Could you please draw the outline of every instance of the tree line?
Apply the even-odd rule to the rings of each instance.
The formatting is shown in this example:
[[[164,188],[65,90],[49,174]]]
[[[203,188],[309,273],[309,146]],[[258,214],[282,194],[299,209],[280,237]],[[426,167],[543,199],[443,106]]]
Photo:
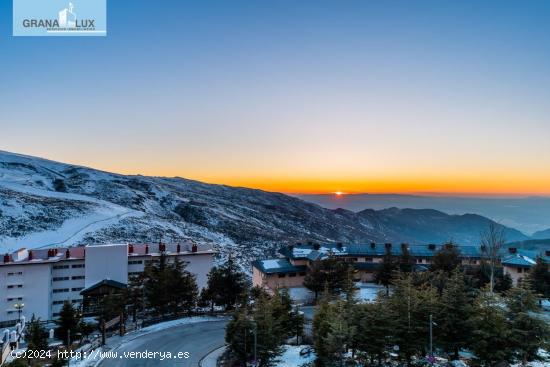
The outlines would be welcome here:
[[[458,359],[460,351],[469,350],[474,356],[474,364],[481,366],[493,366],[501,362],[518,362],[525,363],[541,358],[538,353],[540,348],[549,350],[550,330],[547,323],[541,316],[541,310],[538,304],[538,295],[548,291],[548,266],[540,262],[517,287],[512,287],[511,282],[497,270],[493,270],[493,291],[491,291],[491,269],[480,267],[465,268],[461,266],[459,254],[455,246],[447,246],[436,255],[429,272],[414,272],[404,259],[386,257],[377,274],[377,280],[392,290],[380,293],[375,303],[358,303],[355,297],[352,271],[347,271],[348,280],[342,275],[339,284],[346,297],[336,297],[328,283],[313,322],[313,337],[317,357],[316,366],[339,366],[359,362],[366,366],[382,366],[393,360],[406,365],[421,363],[430,355],[430,345],[437,354],[452,360]],[[434,333],[430,343],[430,321]]]

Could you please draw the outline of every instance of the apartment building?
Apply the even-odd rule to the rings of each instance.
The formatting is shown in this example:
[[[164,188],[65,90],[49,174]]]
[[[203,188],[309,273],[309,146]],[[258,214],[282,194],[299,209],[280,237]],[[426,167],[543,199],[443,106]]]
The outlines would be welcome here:
[[[176,257],[187,263],[187,270],[196,275],[198,288],[203,288],[207,282],[207,275],[213,265],[214,250],[208,246],[188,243],[176,244],[164,244],[114,244],[81,246],[68,248],[22,249],[0,257],[0,320],[0,325],[7,325],[15,323],[19,317],[18,305],[25,304],[20,313],[29,320],[33,314],[43,320],[50,320],[56,318],[64,302],[69,301],[79,307],[83,299],[80,292],[105,280],[113,280],[126,285],[129,278],[143,272],[146,265],[159,261],[162,252],[167,256],[168,261],[172,261]]]
[[[374,280],[374,274],[388,251],[392,256],[400,257],[406,250],[414,260],[416,269],[420,271],[428,269],[436,253],[446,245],[429,244],[425,245],[412,245],[406,244],[394,245],[390,243],[380,244],[373,243],[367,244],[349,244],[335,243],[331,244],[297,243],[298,244],[282,247],[279,251],[279,258],[254,261],[252,265],[253,275],[253,285],[270,289],[298,287],[302,286],[305,277],[312,263],[317,260],[321,260],[331,256],[336,257],[352,264],[355,269],[356,281],[370,282]],[[515,284],[521,278],[521,274],[525,273],[536,261],[537,257],[550,264],[550,251],[543,252],[531,251],[527,254],[512,247],[505,247],[502,252],[504,272],[511,275]],[[462,264],[471,266],[480,265],[484,255],[481,246],[456,246],[460,253]]]

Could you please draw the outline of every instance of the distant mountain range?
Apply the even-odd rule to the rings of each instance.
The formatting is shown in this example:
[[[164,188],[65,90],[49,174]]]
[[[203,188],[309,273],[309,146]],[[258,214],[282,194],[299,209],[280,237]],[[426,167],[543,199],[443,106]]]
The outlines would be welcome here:
[[[208,184],[181,178],[149,177],[137,175],[121,175],[33,157],[0,151],[0,252],[23,247],[31,248],[47,246],[113,242],[173,242],[190,239],[200,243],[212,243],[220,252],[220,261],[232,252],[248,270],[249,260],[273,255],[281,245],[298,241],[310,240],[314,241],[439,243],[450,240],[460,244],[477,244],[480,234],[491,220],[478,215],[449,215],[436,210],[392,209],[352,211],[343,209],[332,210],[288,195],[251,189]],[[508,241],[522,241],[530,238],[513,228],[505,228]]]
[[[550,228],[545,230],[535,232],[532,236],[533,239],[550,239]]]
[[[431,196],[384,194],[354,194],[337,196],[332,194],[328,195],[299,195],[298,197],[330,209],[342,208],[358,212],[365,209],[374,209],[378,210],[392,207],[420,209],[435,209],[451,214],[458,214],[475,213],[489,218],[503,224],[517,229],[528,234],[533,234],[538,231],[550,229],[550,197],[501,198],[497,197],[463,197],[441,196]],[[543,236],[550,237],[547,232]],[[536,236],[541,236],[538,232]]]

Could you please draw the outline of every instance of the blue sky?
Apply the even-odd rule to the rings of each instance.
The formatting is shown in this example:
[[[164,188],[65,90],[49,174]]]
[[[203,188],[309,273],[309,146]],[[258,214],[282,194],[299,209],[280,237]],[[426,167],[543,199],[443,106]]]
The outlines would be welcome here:
[[[0,148],[119,172],[188,177],[208,181],[291,192],[361,192],[550,193],[550,143],[550,113],[550,3],[543,1],[118,1],[108,1],[108,36],[93,38],[11,37],[11,1],[0,2],[0,96]]]

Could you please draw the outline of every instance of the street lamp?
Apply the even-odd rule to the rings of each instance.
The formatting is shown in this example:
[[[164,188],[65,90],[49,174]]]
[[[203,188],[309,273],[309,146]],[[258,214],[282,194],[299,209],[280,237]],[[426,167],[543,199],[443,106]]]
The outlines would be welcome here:
[[[21,322],[21,316],[22,310],[24,307],[25,306],[24,303],[20,302],[22,303],[17,303],[13,306],[18,312],[18,321]]]

